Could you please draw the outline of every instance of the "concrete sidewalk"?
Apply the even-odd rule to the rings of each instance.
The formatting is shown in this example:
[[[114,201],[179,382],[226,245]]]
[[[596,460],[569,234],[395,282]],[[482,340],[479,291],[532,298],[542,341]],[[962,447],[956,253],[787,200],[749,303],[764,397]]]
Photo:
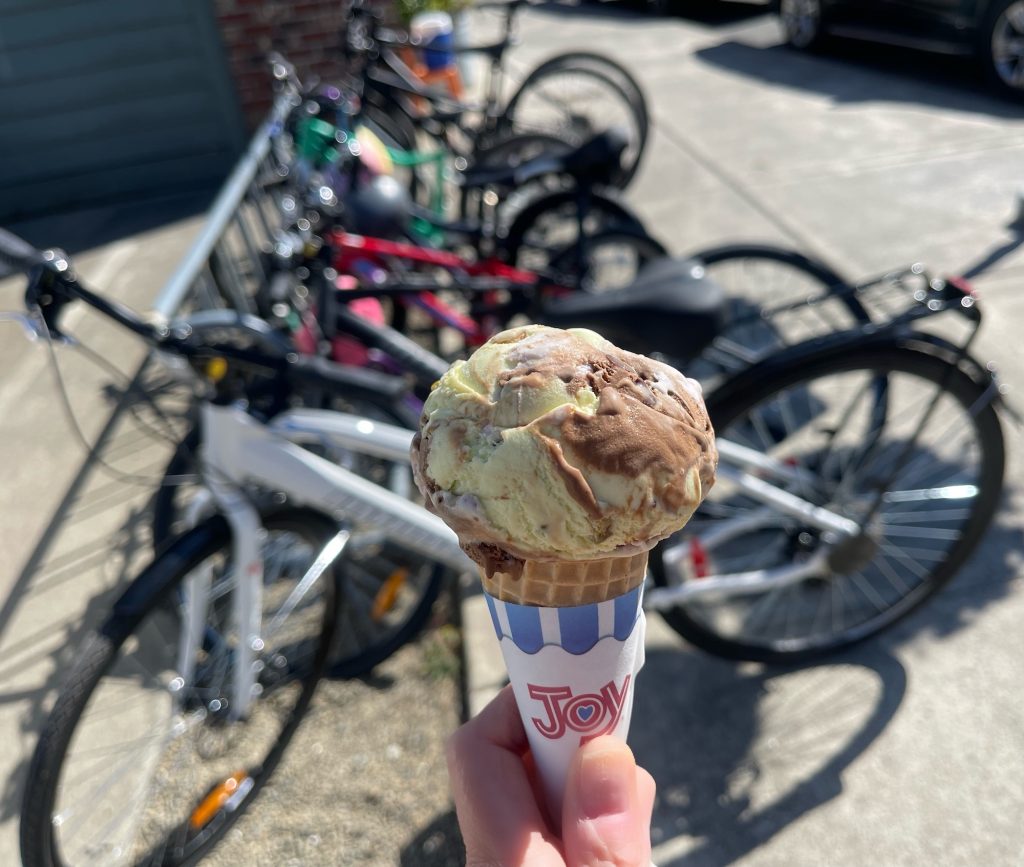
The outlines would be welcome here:
[[[64,675],[87,630],[96,625],[110,601],[149,552],[147,506],[153,486],[128,484],[103,472],[78,441],[63,410],[46,347],[26,341],[13,324],[5,324],[0,345],[0,440],[3,450],[3,498],[0,504],[0,717],[0,778],[5,782],[0,802],[0,864],[18,865],[17,830],[22,783],[40,727]],[[50,218],[8,227],[42,246],[64,246],[76,251],[75,265],[87,281],[122,302],[144,310],[185,253],[201,224],[205,200],[190,198],[98,209],[66,219]],[[119,389],[125,381],[112,384],[110,372],[77,352],[56,350],[61,374],[84,438],[97,446],[98,456],[122,472],[155,478],[170,456],[170,445],[157,442],[136,424]],[[130,377],[144,359],[145,348],[138,340],[79,305],[66,310],[63,320],[86,345],[101,351],[103,361]],[[0,280],[0,310],[22,310],[23,279]]]
[[[685,645],[656,615],[650,617],[647,664],[640,677],[630,740],[641,763],[651,769],[660,786],[654,822],[655,861],[663,867],[878,865],[1020,865],[1024,843],[1013,805],[1024,803],[1024,729],[1021,725],[1024,591],[1021,580],[1024,469],[1017,446],[1021,433],[1010,424],[1005,428],[1010,455],[1005,506],[981,547],[953,584],[903,625],[856,651],[802,670],[782,671],[719,661]],[[995,100],[982,89],[968,63],[846,46],[835,57],[801,56],[782,48],[775,25],[754,8],[701,5],[703,19],[657,18],[593,4],[577,8],[548,6],[524,15],[523,44],[512,56],[523,73],[544,57],[577,47],[607,53],[638,73],[654,114],[653,142],[628,198],[675,253],[744,240],[780,243],[818,254],[855,279],[920,260],[936,270],[956,273],[989,257],[998,261],[977,279],[987,316],[976,355],[996,361],[1015,394],[1024,394],[1017,333],[1024,323],[1024,253],[1006,227],[1024,183],[1024,122],[1019,107]],[[471,594],[463,609],[471,707],[481,707],[505,678],[483,599]]]

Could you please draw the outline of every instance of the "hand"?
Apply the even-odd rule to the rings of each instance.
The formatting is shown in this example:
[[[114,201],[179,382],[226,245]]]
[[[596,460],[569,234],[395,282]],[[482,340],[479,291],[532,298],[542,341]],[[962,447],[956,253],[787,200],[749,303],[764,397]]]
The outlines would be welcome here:
[[[610,737],[599,737],[579,748],[571,767],[558,828],[545,818],[544,800],[511,687],[506,687],[480,714],[457,730],[448,741],[447,760],[458,819],[466,847],[467,867],[642,867],[650,865],[650,824],[656,785],[649,773],[638,767],[628,746]]]

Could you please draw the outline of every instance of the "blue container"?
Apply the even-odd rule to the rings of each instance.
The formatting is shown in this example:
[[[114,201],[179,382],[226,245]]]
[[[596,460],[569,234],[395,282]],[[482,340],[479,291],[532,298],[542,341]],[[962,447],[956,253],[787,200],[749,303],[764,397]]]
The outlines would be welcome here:
[[[424,60],[429,70],[434,71],[451,68],[456,62],[454,47],[454,25],[451,17],[447,12],[420,12],[412,18],[410,30],[414,43],[418,43],[422,50]]]
[[[423,48],[424,59],[427,66],[431,71],[446,69],[454,65],[456,61],[454,46],[454,36],[451,32],[438,34],[428,42],[424,43]]]

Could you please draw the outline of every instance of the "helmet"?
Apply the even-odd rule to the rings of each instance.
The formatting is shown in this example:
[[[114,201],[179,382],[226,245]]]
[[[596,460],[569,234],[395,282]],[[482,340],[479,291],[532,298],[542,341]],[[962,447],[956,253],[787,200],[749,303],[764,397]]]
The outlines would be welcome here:
[[[373,178],[350,193],[346,199],[344,221],[345,228],[356,233],[378,237],[392,237],[403,233],[411,213],[412,202],[407,190],[393,177],[384,175]]]

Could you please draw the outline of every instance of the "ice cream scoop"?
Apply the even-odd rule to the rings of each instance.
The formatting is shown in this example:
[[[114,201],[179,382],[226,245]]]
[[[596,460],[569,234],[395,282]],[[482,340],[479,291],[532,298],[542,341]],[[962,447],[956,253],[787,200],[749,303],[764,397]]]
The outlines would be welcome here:
[[[435,386],[426,402],[412,452],[414,474],[429,507],[455,529],[466,553],[480,565],[485,582],[499,573],[515,581],[546,563],[613,560],[626,562],[682,527],[714,483],[717,452],[699,384],[663,363],[619,349],[596,333],[582,329],[563,330],[535,325],[511,329],[494,336],[466,361],[456,362]]]
[[[663,363],[620,350],[593,331],[529,326],[498,333],[466,361],[453,364],[427,398],[412,449],[413,472],[428,505],[454,529],[464,549],[480,566],[486,600],[549,810],[559,816],[571,761],[582,741],[603,735],[626,739],[630,723],[636,679],[644,663],[645,619],[641,597],[649,549],[687,521],[714,482],[718,454],[699,385]]]

